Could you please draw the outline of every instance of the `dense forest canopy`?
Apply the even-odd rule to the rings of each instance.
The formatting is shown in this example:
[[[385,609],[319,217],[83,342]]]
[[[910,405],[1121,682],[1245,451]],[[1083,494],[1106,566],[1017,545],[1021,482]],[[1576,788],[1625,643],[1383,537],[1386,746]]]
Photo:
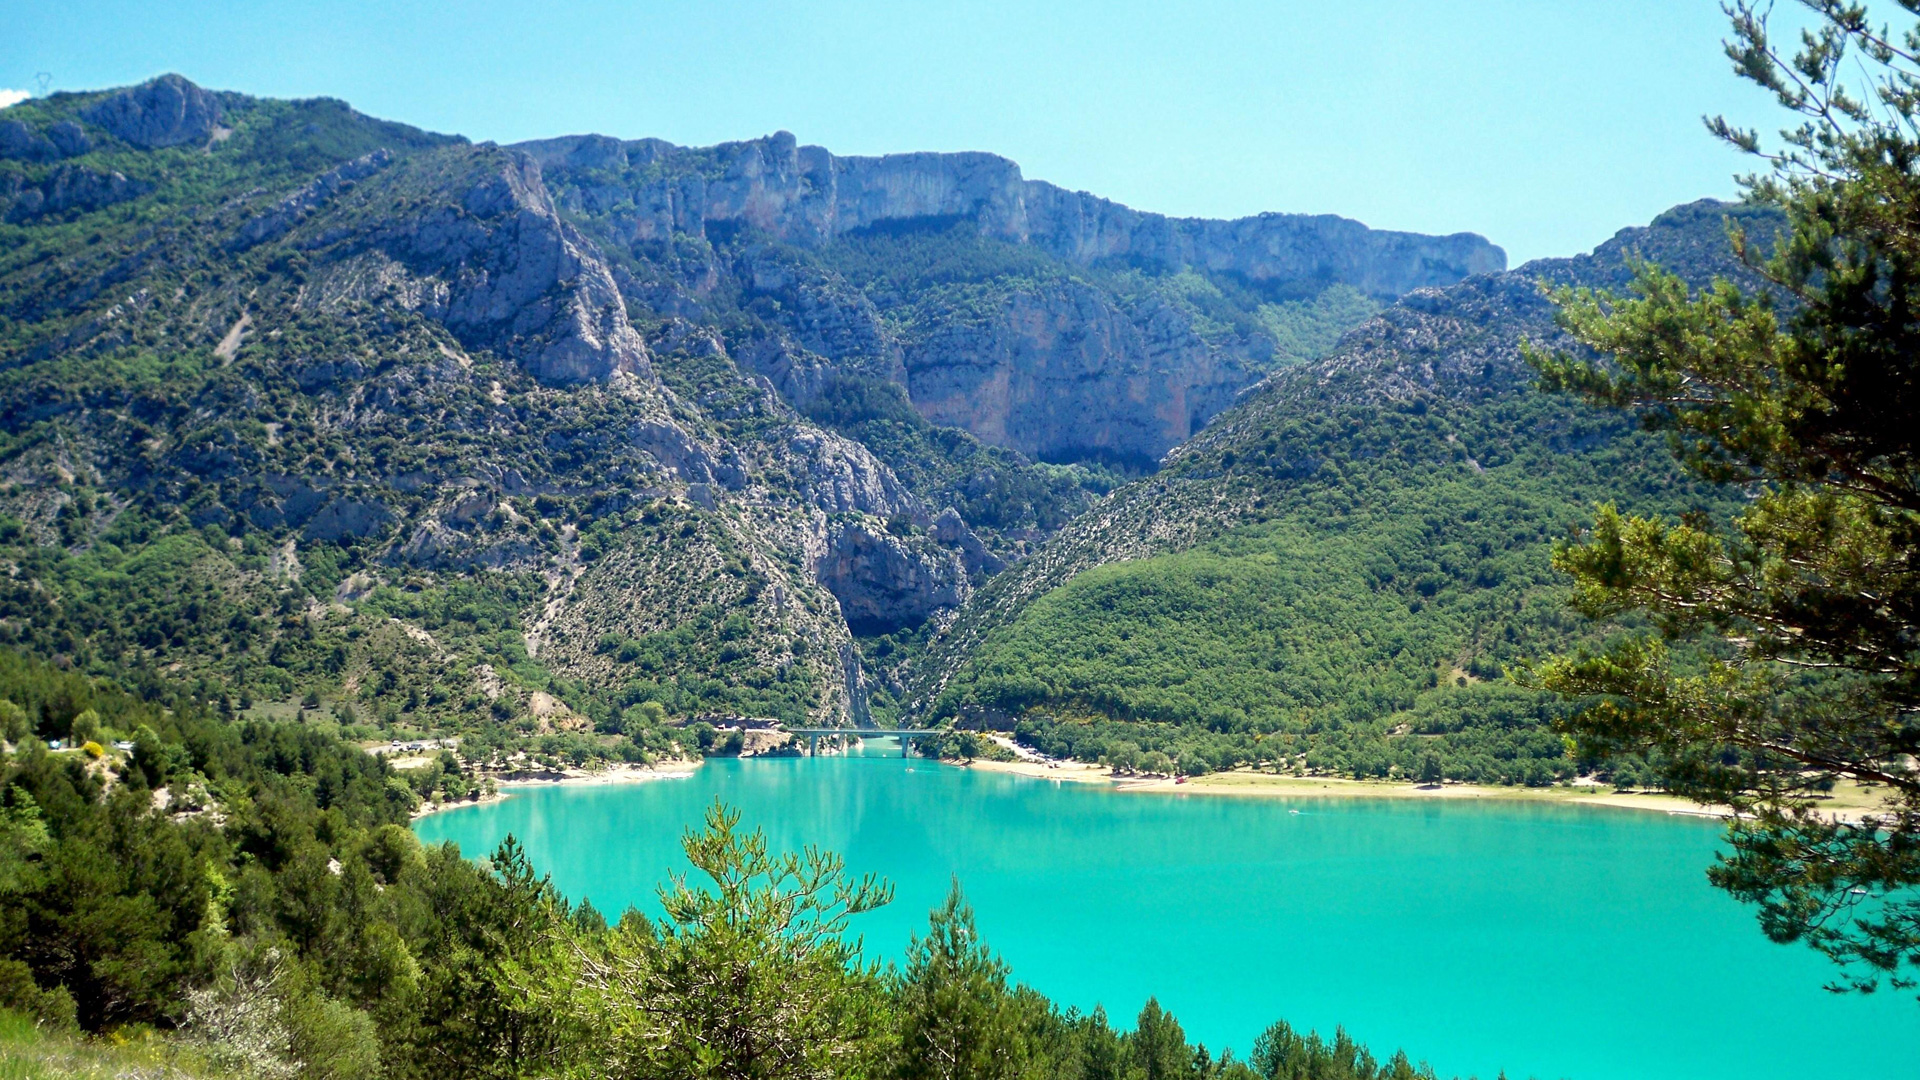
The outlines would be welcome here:
[[[180,697],[153,700],[0,651],[0,710],[10,751],[0,778],[0,1058],[9,1057],[13,1014],[39,1020],[29,1049],[66,1031],[175,1031],[176,1040],[144,1051],[193,1076],[251,1078],[622,1076],[626,1077],[937,1076],[1413,1080],[1435,1074],[1399,1053],[1382,1062],[1339,1031],[1331,1041],[1275,1023],[1243,1058],[1190,1044],[1175,1019],[1150,1000],[1131,1031],[1114,1028],[1103,1012],[1077,1014],[1018,984],[980,939],[957,889],[897,968],[878,968],[859,953],[857,915],[891,899],[884,881],[849,878],[831,852],[778,853],[719,805],[684,842],[700,878],[662,883],[662,920],[628,910],[613,924],[587,904],[569,904],[510,841],[485,860],[468,860],[455,846],[422,847],[405,824],[420,792],[385,763],[335,736],[300,725],[229,722]],[[49,751],[37,731],[60,729],[88,738],[85,749]]]

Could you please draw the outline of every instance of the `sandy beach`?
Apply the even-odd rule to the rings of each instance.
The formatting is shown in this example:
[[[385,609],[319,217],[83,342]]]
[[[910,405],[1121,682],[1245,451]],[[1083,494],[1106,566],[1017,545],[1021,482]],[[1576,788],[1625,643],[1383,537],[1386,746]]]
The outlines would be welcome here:
[[[1732,813],[1727,807],[1715,807],[1656,792],[1615,793],[1605,785],[1568,785],[1540,788],[1450,783],[1434,786],[1397,782],[1278,775],[1245,769],[1205,775],[1180,782],[1170,777],[1116,777],[1108,767],[1029,756],[1017,761],[973,761],[962,767],[1066,782],[1106,784],[1118,791],[1187,795],[1294,798],[1312,797],[1464,800],[1498,799],[1594,806],[1681,815],[1724,818]],[[1877,792],[1854,785],[1841,785],[1820,807],[1838,820],[1855,822],[1881,804]]]
[[[424,803],[411,814],[414,820],[445,810],[502,801],[516,790],[547,786],[575,786],[631,783],[689,777],[703,762],[697,759],[671,761],[653,765],[623,763],[596,770],[573,768],[557,770],[525,770],[511,771],[486,777],[493,780],[496,789],[490,794],[439,803]]]
[[[1169,777],[1116,776],[1109,767],[1045,757],[1000,736],[994,740],[1019,756],[1012,761],[943,762],[956,767],[1070,783],[1105,785],[1120,792],[1264,798],[1349,798],[1531,801],[1715,818],[1729,817],[1732,811],[1652,791],[1616,792],[1607,785],[1586,783],[1537,788],[1457,783],[1426,785],[1402,782],[1272,774],[1247,768],[1179,780]],[[550,785],[591,785],[633,783],[690,776],[703,762],[699,759],[664,762],[657,765],[621,764],[600,769],[516,770],[492,775],[496,790],[488,795],[441,803],[425,803],[414,812],[415,819],[452,808],[497,802],[520,790]],[[1879,791],[1843,783],[1819,807],[1840,821],[1857,821],[1882,805]]]
[[[1104,783],[1122,786],[1108,767],[1070,761],[1027,760],[1013,761],[977,760],[965,763],[963,767],[985,772],[996,772],[1069,782],[1086,783]]]

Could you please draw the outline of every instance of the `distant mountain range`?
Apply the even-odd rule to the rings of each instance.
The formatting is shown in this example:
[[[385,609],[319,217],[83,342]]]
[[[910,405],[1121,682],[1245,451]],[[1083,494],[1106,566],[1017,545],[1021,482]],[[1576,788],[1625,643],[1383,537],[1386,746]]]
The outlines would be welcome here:
[[[0,554],[0,640],[90,671],[170,672],[239,707],[315,695],[357,723],[639,738],[653,700],[671,717],[772,716],[789,720],[948,715],[1009,705],[978,689],[984,646],[1084,568],[1189,549],[1274,517],[1295,491],[1341,482],[1325,463],[1356,455],[1353,431],[1287,436],[1302,421],[1381,416],[1411,402],[1482,411],[1527,395],[1512,347],[1519,333],[1552,333],[1535,279],[1618,282],[1621,252],[1635,247],[1703,274],[1726,263],[1717,205],[1683,208],[1587,257],[1506,271],[1504,253],[1480,237],[1384,233],[1338,217],[1270,214],[1234,221],[1167,218],[1025,178],[1011,161],[979,153],[842,158],[783,134],[704,149],[581,135],[500,148],[364,117],[336,100],[257,100],[166,76],[134,88],[38,98],[0,112]],[[1426,471],[1623,445],[1616,427],[1560,406],[1554,428],[1501,428],[1494,447],[1437,441],[1392,458]]]
[[[1782,222],[1774,212],[1707,200],[1671,209],[1647,227],[1625,229],[1588,256],[1534,261],[1516,270],[1412,292],[1345,336],[1326,357],[1278,370],[1165,459],[1158,473],[1123,487],[976,594],[934,640],[913,695],[924,717],[1014,727],[1053,751],[1089,758],[1155,752],[1191,770],[1286,758],[1340,774],[1416,776],[1430,753],[1450,777],[1509,783],[1567,779],[1579,768],[1545,724],[1559,706],[1550,697],[1517,690],[1505,678],[1506,666],[1604,636],[1565,610],[1566,583],[1548,567],[1553,543],[1611,499],[1642,513],[1730,512],[1741,494],[1688,481],[1659,441],[1626,419],[1535,392],[1520,345],[1576,349],[1557,327],[1547,290],[1557,285],[1625,291],[1634,257],[1655,261],[1698,285],[1727,276],[1752,289],[1761,283],[1733,257],[1726,230],[1732,219],[1762,246]]]

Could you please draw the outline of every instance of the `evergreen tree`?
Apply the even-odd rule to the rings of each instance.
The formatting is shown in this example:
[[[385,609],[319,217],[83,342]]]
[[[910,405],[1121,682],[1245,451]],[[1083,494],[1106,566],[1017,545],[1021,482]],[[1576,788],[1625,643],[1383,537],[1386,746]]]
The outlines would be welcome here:
[[[688,833],[683,842],[690,863],[710,880],[711,888],[695,888],[678,874],[660,893],[666,918],[657,926],[634,913],[623,919],[601,950],[590,935],[575,951],[598,1033],[591,1043],[598,1060],[595,1076],[670,1080],[826,1077],[861,1073],[881,1050],[883,999],[878,981],[858,963],[857,945],[844,937],[848,918],[889,902],[892,888],[874,877],[849,878],[839,856],[809,848],[803,853],[769,854],[763,832],[741,833],[738,813],[716,803],[707,813],[704,830]],[[559,994],[546,999],[548,1010],[570,1008],[575,1002]]]
[[[1437,754],[1429,750],[1424,757],[1422,762],[1419,780],[1422,785],[1431,786],[1439,785],[1443,778],[1442,768]]]
[[[1017,1011],[1007,983],[1007,965],[989,950],[976,932],[972,909],[965,902],[956,879],[943,905],[932,913],[927,935],[913,938],[908,949],[906,967],[895,982],[894,999],[900,1026],[901,1046],[895,1075],[903,1080],[995,1080],[1020,1076],[1026,1055]]]
[[[1187,1046],[1184,1031],[1174,1016],[1163,1009],[1155,997],[1149,997],[1137,1019],[1135,1029],[1126,1042],[1131,1074],[1139,1076],[1143,1080],[1172,1080],[1187,1076],[1192,1072],[1193,1056]]]
[[[1697,294],[1657,267],[1640,268],[1631,298],[1575,290],[1557,294],[1568,330],[1606,359],[1532,355],[1545,386],[1637,413],[1648,428],[1666,432],[1680,461],[1705,480],[1745,485],[1752,499],[1731,522],[1696,514],[1673,522],[1630,517],[1605,506],[1589,535],[1559,550],[1557,564],[1576,578],[1578,607],[1596,619],[1636,610],[1650,616],[1660,635],[1624,640],[1605,652],[1561,658],[1533,670],[1537,683],[1589,702],[1567,725],[1590,754],[1642,753],[1664,762],[1666,786],[1685,795],[1738,808],[1731,855],[1709,872],[1714,883],[1759,906],[1763,929],[1777,941],[1805,940],[1847,967],[1846,985],[1869,990],[1883,978],[1911,987],[1920,947],[1920,658],[1920,139],[1920,27],[1897,35],[1869,20],[1865,5],[1839,0],[1802,0],[1815,24],[1790,56],[1769,37],[1766,5],[1738,0],[1728,52],[1740,72],[1798,115],[1777,148],[1719,118],[1708,122],[1714,133],[1770,164],[1766,174],[1745,179],[1752,200],[1784,211],[1790,226],[1763,256],[1758,242],[1734,230],[1735,245],[1766,285],[1751,293],[1723,281]],[[1860,824],[1837,823],[1813,809],[1815,797],[1838,778],[1874,785],[1887,796],[1883,810]]]
[[[1080,1056],[1081,1074],[1084,1080],[1121,1080],[1126,1075],[1122,1041],[1111,1027],[1103,1007],[1096,1005],[1087,1019],[1083,1030],[1082,1049]]]

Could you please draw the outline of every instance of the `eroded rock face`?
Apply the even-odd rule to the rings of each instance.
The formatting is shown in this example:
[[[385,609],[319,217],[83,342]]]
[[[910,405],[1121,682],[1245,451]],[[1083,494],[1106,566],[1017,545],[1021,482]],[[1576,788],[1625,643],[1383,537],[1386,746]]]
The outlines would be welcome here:
[[[114,94],[88,109],[84,118],[116,137],[141,148],[149,149],[205,143],[212,137],[223,113],[218,97],[176,74],[169,74]]]
[[[959,554],[963,565],[970,577],[976,584],[1004,568],[1004,562],[990,552],[954,508],[948,506],[935,519],[929,532],[936,542],[951,548]]]
[[[1256,378],[1238,356],[1208,347],[1182,315],[1152,302],[1143,311],[1123,312],[1106,293],[1076,282],[1063,282],[1008,295],[985,323],[953,319],[926,340],[913,343],[907,352],[908,386],[916,407],[933,422],[963,427],[987,441],[1051,461],[1103,458],[1148,466],[1231,402],[1235,392]]]
[[[286,234],[301,221],[352,184],[374,174],[391,163],[393,156],[389,150],[382,149],[331,169],[259,216],[246,223],[227,245],[230,250],[241,251]]]
[[[729,490],[737,490],[745,484],[745,473],[734,454],[726,449],[716,453],[669,420],[656,418],[635,423],[629,430],[628,437],[633,447],[646,453],[678,480],[689,485],[704,486],[718,485]]]
[[[820,147],[799,145],[791,133],[780,132],[766,138],[694,150],[653,139],[623,142],[600,136],[576,136],[521,145],[542,162],[609,173],[646,169],[639,183],[604,183],[584,188],[580,196],[589,210],[619,211],[624,239],[666,240],[676,231],[704,235],[709,222],[748,225],[789,242],[818,245],[843,234],[890,222],[945,218],[974,220],[986,235],[1037,246],[1079,263],[1118,258],[1153,270],[1193,266],[1236,274],[1251,282],[1305,279],[1347,283],[1383,299],[1505,268],[1505,253],[1480,236],[1464,233],[1441,237],[1378,230],[1332,215],[1265,214],[1231,221],[1171,218],[1023,177],[1018,164],[987,153],[920,153],[840,158]]]
[[[52,161],[80,156],[92,149],[92,143],[80,125],[68,120],[55,123],[42,132],[35,131],[26,124],[17,120],[0,121],[0,157],[28,161]]]
[[[1250,295],[1290,301],[1340,284],[1382,300],[1505,267],[1505,253],[1476,235],[1431,236],[1381,231],[1339,217],[1271,214],[1230,221],[1171,218],[1024,178],[1013,161],[982,153],[840,157],[782,134],[702,149],[584,135],[521,145],[552,174],[557,198],[604,245],[625,247],[643,267],[622,280],[631,299],[690,318],[713,296],[732,296],[770,331],[756,340],[734,342],[734,355],[768,378],[796,409],[816,415],[824,394],[882,379],[900,385],[925,418],[1049,461],[1108,460],[1149,468],[1268,370],[1276,342],[1250,320],[1200,333],[1192,304],[1169,300],[1157,286],[1128,292],[1085,279],[1070,267],[1124,264],[1156,276],[1195,271],[1229,278]],[[883,272],[857,286],[833,269],[835,242],[891,230],[943,232],[964,221],[980,238],[1045,251],[1047,271],[1031,278],[962,265],[904,287]]]
[[[803,484],[808,501],[824,514],[858,513],[883,518],[900,515],[924,526],[930,519],[926,511],[895,475],[862,445],[838,435],[815,428],[798,428],[789,441],[788,449],[796,464],[805,469]]]
[[[593,246],[557,215],[533,160],[511,151],[475,147],[465,169],[451,171],[444,162],[388,167],[388,156],[376,152],[334,170],[245,223],[227,243],[235,249],[278,238],[321,253],[312,291],[320,303],[396,302],[445,324],[468,349],[487,349],[514,360],[544,384],[562,386],[607,381],[623,374],[652,379],[648,347],[632,325],[610,270]],[[340,197],[349,189],[368,193],[367,200],[403,193],[415,205],[406,215],[368,218],[367,201]],[[428,178],[438,190],[436,199],[419,199],[425,167],[452,174]]]
[[[10,194],[11,204],[6,211],[6,221],[16,223],[44,215],[65,213],[71,211],[90,212],[139,197],[151,190],[151,184],[130,180],[119,172],[105,173],[70,164],[54,168],[41,183],[23,188]]]
[[[89,152],[92,148],[92,142],[79,124],[69,121],[60,121],[50,126],[46,134],[62,158],[76,157]]]
[[[532,160],[516,155],[468,191],[463,204],[471,220],[461,225],[479,225],[482,242],[469,247],[469,229],[429,221],[411,235],[415,252],[456,256],[455,290],[445,317],[448,325],[508,355],[516,355],[533,376],[551,385],[603,380],[617,372],[636,373],[648,371],[646,345],[628,321],[624,303],[607,267],[555,213]]]
[[[815,561],[815,577],[837,598],[849,627],[855,634],[875,634],[920,624],[939,609],[958,607],[971,592],[965,572],[954,552],[920,538],[898,538],[866,519],[837,520],[829,527],[825,553]]]
[[[0,121],[0,158],[30,161],[42,161],[51,160],[59,154],[53,143],[47,137],[32,130],[25,124],[16,120]]]
[[[815,514],[815,526],[808,543],[815,577],[839,602],[847,624],[857,634],[882,633],[919,624],[936,612],[955,607],[970,596],[973,580],[999,569],[998,563],[952,508],[935,520],[889,469],[860,444],[817,428],[797,428],[787,444],[788,469],[799,475],[805,495]]]

